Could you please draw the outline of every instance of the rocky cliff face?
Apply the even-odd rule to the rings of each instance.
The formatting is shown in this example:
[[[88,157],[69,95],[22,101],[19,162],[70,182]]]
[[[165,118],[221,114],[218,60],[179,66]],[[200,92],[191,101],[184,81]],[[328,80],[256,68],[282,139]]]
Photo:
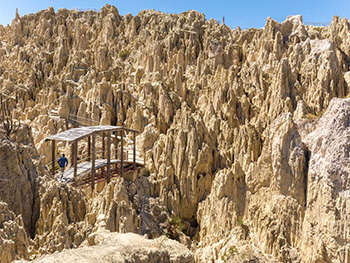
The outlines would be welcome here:
[[[32,229],[38,216],[38,203],[35,201],[37,196],[37,187],[36,182],[39,172],[36,167],[35,160],[38,161],[40,157],[37,152],[33,148],[33,143],[31,138],[28,133],[28,127],[24,126],[17,133],[17,140],[20,141],[20,144],[10,140],[2,133],[0,135],[0,148],[1,164],[0,168],[1,184],[0,199],[7,204],[9,209],[16,213],[18,215],[22,215],[26,229],[32,236],[34,234]]]
[[[0,27],[0,87],[15,118],[20,119],[31,127],[34,143],[43,164],[49,160],[50,147],[43,140],[45,136],[67,129],[64,119],[53,119],[49,116],[56,108],[60,117],[84,120],[88,124],[117,124],[140,130],[137,146],[144,154],[148,176],[139,179],[130,185],[122,179],[116,180],[101,192],[88,197],[81,192],[55,183],[46,176],[40,184],[46,187],[39,188],[33,181],[38,175],[26,164],[27,172],[21,172],[22,195],[27,195],[25,206],[18,207],[5,191],[19,191],[12,185],[0,194],[14,213],[23,216],[24,227],[34,239],[30,247],[32,255],[75,247],[87,243],[90,235],[100,227],[119,232],[133,232],[154,237],[166,233],[192,248],[197,261],[270,262],[350,262],[350,252],[348,227],[349,207],[349,99],[332,99],[347,97],[350,86],[349,57],[350,25],[348,20],[335,17],[328,27],[304,26],[300,16],[288,17],[282,24],[268,18],[264,29],[231,29],[194,11],[170,15],[152,11],[142,11],[136,16],[121,16],[115,7],[107,5],[98,12],[83,12],[61,9],[55,12],[52,8],[22,17],[17,14],[10,27]],[[21,168],[2,154],[0,162],[9,163],[1,174],[6,180],[8,172]],[[0,147],[12,147],[16,155],[20,151],[8,141]],[[23,151],[19,159],[29,154]]]
[[[304,258],[308,261],[322,261],[333,262],[335,261],[346,262],[350,260],[349,248],[350,246],[349,231],[349,196],[350,184],[349,177],[350,173],[349,166],[350,157],[349,152],[350,146],[349,142],[350,130],[350,99],[333,99],[330,104],[327,110],[318,123],[314,131],[305,138],[305,142],[311,151],[306,189],[307,203],[303,224],[302,247],[301,251]],[[308,247],[313,249],[304,249]]]

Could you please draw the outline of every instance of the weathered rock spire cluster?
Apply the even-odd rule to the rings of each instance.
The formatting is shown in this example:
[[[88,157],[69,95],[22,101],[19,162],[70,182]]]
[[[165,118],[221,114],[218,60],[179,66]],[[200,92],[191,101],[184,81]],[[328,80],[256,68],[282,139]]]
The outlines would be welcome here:
[[[155,237],[165,233],[190,247],[197,262],[219,262],[226,260],[236,262],[312,262],[350,262],[349,136],[350,102],[346,97],[350,90],[350,23],[336,16],[328,27],[304,26],[301,16],[290,16],[282,24],[268,18],[263,29],[232,29],[213,20],[207,21],[204,15],[192,10],[178,15],[145,10],[134,16],[128,14],[122,17],[115,6],[106,5],[100,12],[60,9],[55,12],[52,8],[21,17],[17,14],[10,27],[0,26],[0,91],[7,96],[13,116],[30,126],[33,139],[21,129],[13,142],[4,139],[0,151],[5,154],[9,146],[14,154],[2,159],[0,178],[11,180],[7,184],[15,193],[6,199],[2,209],[8,214],[6,221],[16,225],[26,236],[15,239],[3,228],[1,237],[12,249],[2,247],[8,261],[16,256],[26,257],[94,243],[94,233],[101,228],[121,232],[133,232]],[[148,175],[131,184],[120,178],[92,197],[67,186],[62,186],[46,176],[42,165],[48,161],[50,149],[43,138],[67,128],[64,119],[53,119],[50,114],[55,108],[62,118],[73,116],[103,124],[122,125],[142,131],[137,139],[139,148],[144,152]],[[15,203],[28,195],[31,201],[20,209]],[[24,190],[17,189],[15,175],[23,179]],[[27,153],[34,145],[38,151],[37,155]],[[83,144],[78,151],[86,151]],[[0,196],[7,196],[1,189]],[[61,149],[68,151],[62,143]]]

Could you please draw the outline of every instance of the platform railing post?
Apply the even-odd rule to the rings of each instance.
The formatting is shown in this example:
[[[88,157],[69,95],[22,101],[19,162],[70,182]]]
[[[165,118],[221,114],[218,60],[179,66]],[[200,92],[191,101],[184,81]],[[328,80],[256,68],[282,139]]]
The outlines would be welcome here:
[[[114,141],[115,145],[115,160],[118,160],[118,139],[117,137],[118,133],[116,129],[115,131],[115,143]],[[117,170],[117,165],[118,165],[116,162],[115,166],[116,172]]]
[[[87,160],[90,161],[91,161],[91,136],[88,136],[88,156]]]
[[[105,159],[105,132],[103,132],[102,135],[102,159]]]
[[[52,142],[52,174],[54,177],[55,173],[55,140],[50,141]]]
[[[105,137],[105,132],[102,132],[102,158],[104,163],[106,157],[105,154],[106,147],[105,146],[105,139],[106,135]],[[101,169],[102,173],[106,172],[105,171],[104,165]]]
[[[96,152],[95,145],[95,134],[92,134],[92,167],[91,171],[92,177],[92,184],[91,186],[93,191],[95,187],[95,163],[96,155],[95,157]]]
[[[110,148],[111,140],[111,136],[110,132],[108,132],[107,137],[107,183],[111,182],[110,181],[110,166],[111,152],[110,150],[111,146]]]
[[[69,116],[65,117],[65,122],[66,130],[70,129],[69,128],[69,117],[67,117]]]
[[[75,141],[74,144],[74,182],[76,182],[77,172],[77,163],[78,147],[78,141]]]
[[[133,168],[135,171],[136,167],[136,132],[133,132],[133,138],[134,142],[133,147]]]
[[[117,100],[116,103],[116,126],[118,126],[118,98],[115,100]],[[117,135],[117,130],[115,134]],[[116,97],[118,97],[117,95]]]
[[[72,143],[71,146],[71,167],[75,166],[74,165],[74,160],[75,162],[74,155],[74,143]]]
[[[124,158],[123,154],[124,156],[123,141],[123,134],[124,132],[122,128],[121,133],[121,176],[123,176],[123,160]]]

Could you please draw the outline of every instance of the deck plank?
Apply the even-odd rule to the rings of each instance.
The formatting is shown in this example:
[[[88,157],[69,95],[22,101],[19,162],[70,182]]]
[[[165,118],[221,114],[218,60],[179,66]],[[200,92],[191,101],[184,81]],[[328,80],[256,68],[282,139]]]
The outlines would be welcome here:
[[[92,166],[92,162],[90,161],[84,161],[86,162],[79,163],[77,166],[77,177],[79,180],[79,177],[83,177],[86,175],[91,173]],[[69,167],[69,168],[65,170],[62,179],[61,177],[61,173],[60,170],[57,174],[58,180],[61,182],[72,182],[74,179],[74,167]],[[95,169],[98,170],[106,166],[107,166],[107,159],[96,159],[95,164]],[[136,164],[140,166],[144,166],[143,160],[142,160],[138,158],[136,160]],[[121,162],[120,160],[115,159],[111,159],[110,162],[112,164],[117,164]],[[133,163],[133,161],[129,160],[129,158],[123,163],[128,164]]]

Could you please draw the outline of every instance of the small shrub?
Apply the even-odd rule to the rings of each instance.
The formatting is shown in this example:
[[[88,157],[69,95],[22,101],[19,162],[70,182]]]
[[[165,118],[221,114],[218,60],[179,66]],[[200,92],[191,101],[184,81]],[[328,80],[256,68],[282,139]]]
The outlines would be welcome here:
[[[243,217],[241,216],[240,215],[237,219],[238,225],[241,226],[243,225]]]
[[[182,219],[180,217],[176,216],[172,216],[168,222],[167,231],[166,236],[171,239],[178,240],[179,240],[180,234],[182,232],[186,230],[186,226]]]
[[[311,113],[307,113],[305,116],[306,119],[311,120],[317,120],[322,117],[326,110],[326,108],[325,108],[320,111],[316,113],[316,115]]]
[[[224,262],[228,261],[226,260],[228,259],[235,256],[236,253],[237,255],[238,251],[238,250],[236,246],[234,244],[233,246],[229,248],[227,252],[223,255],[221,256],[221,260]]]
[[[238,254],[238,250],[236,246],[235,245],[231,247],[230,247],[228,251],[233,257],[237,252]]]
[[[57,163],[56,161],[55,163],[55,171],[61,170],[60,169],[60,168],[58,164]],[[51,162],[47,165],[51,172],[52,166],[52,162]]]
[[[305,118],[309,120],[313,120],[318,119],[318,116],[310,113],[307,113],[305,116]]]
[[[130,54],[132,52],[128,51],[130,50],[124,49],[119,53],[119,57],[123,60],[126,60]]]
[[[173,225],[173,226],[181,231],[184,231],[186,227],[183,221],[180,217],[176,216],[173,216],[170,221],[170,224]]]

